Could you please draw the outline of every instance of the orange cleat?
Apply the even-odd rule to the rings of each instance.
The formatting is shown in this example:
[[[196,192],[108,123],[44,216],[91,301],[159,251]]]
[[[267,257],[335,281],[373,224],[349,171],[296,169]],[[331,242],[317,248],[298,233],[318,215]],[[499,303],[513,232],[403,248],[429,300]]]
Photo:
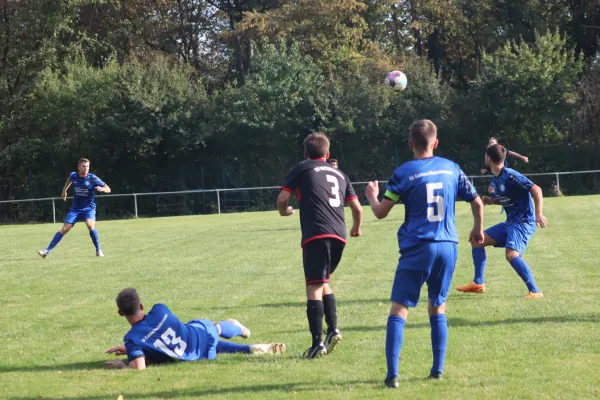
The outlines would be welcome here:
[[[542,292],[535,293],[533,292],[529,292],[529,293],[526,297],[525,295],[525,299],[540,299],[544,298],[544,296]]]
[[[485,284],[477,284],[473,281],[468,284],[463,286],[460,286],[456,287],[457,290],[462,292],[481,293],[485,293]]]

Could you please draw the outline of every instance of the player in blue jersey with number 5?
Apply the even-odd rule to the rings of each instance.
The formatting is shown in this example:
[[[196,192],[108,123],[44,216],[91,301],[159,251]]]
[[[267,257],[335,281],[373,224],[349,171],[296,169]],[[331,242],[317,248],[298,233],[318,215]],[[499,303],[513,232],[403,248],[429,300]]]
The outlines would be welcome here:
[[[391,297],[392,304],[387,326],[386,342],[387,374],[385,385],[390,388],[399,388],[399,359],[402,346],[404,329],[409,307],[417,307],[423,283],[427,283],[429,300],[428,311],[430,317],[433,363],[430,373],[431,379],[441,379],[443,375],[448,329],[445,313],[445,305],[457,258],[458,238],[455,225],[455,203],[459,198],[470,203],[475,223],[468,239],[472,242],[483,242],[483,204],[470,182],[458,165],[452,161],[432,155],[438,145],[436,125],[431,120],[417,120],[410,127],[409,145],[416,158],[402,165],[395,170],[386,187],[383,202],[378,201],[378,182],[369,182],[365,194],[377,219],[385,218],[396,203],[401,200],[405,207],[405,220],[398,232],[400,257],[393,285]]]
[[[458,291],[485,293],[484,274],[486,262],[486,253],[484,247],[491,246],[505,248],[506,259],[527,285],[529,292],[526,298],[533,299],[543,298],[543,294],[538,288],[529,267],[522,257],[528,243],[536,229],[536,224],[543,228],[548,225],[548,221],[543,214],[543,197],[541,188],[515,170],[505,167],[505,161],[507,150],[499,144],[495,144],[487,148],[487,162],[494,176],[492,183],[495,189],[496,198],[486,197],[482,198],[485,205],[493,204],[502,205],[507,214],[506,222],[498,224],[486,230],[484,243],[472,243],[472,253],[475,270],[474,280],[466,285],[457,287]]]
[[[62,191],[62,199],[66,202],[67,195],[67,191],[72,184],[74,188],[74,196],[71,208],[60,231],[56,233],[49,245],[46,249],[38,251],[39,255],[44,258],[48,256],[51,251],[72,228],[80,220],[84,220],[89,230],[90,236],[96,249],[96,256],[101,257],[105,257],[100,247],[98,234],[95,228],[96,214],[95,191],[107,193],[111,192],[110,187],[95,175],[89,172],[90,166],[90,160],[83,158],[78,161],[78,172],[72,172],[69,176]]]
[[[214,360],[218,354],[225,353],[268,354],[283,354],[287,348],[281,343],[245,345],[223,341],[219,338],[229,339],[236,337],[248,338],[251,333],[249,329],[242,325],[239,321],[231,319],[214,323],[208,320],[193,320],[183,324],[164,304],[155,304],[147,315],[143,312],[144,308],[137,292],[134,288],[127,288],[120,292],[116,300],[119,315],[125,317],[131,325],[131,329],[124,337],[124,345],[116,346],[108,350],[107,354],[128,355],[128,364],[121,361],[107,361],[107,365],[116,368],[122,368],[145,369],[148,364],[159,364],[177,361],[192,361],[204,359]]]

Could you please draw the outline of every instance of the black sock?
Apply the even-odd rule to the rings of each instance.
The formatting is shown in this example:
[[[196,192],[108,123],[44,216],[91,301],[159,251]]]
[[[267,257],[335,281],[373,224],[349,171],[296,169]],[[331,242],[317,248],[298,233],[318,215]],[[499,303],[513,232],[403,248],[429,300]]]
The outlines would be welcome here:
[[[323,296],[323,302],[324,308],[325,320],[327,324],[327,333],[331,333],[337,329],[337,321],[336,302],[335,297],[333,293]]]
[[[322,331],[324,310],[323,301],[315,300],[307,300],[307,316],[309,324],[309,328],[312,336],[312,345],[313,347],[320,344],[322,340]]]

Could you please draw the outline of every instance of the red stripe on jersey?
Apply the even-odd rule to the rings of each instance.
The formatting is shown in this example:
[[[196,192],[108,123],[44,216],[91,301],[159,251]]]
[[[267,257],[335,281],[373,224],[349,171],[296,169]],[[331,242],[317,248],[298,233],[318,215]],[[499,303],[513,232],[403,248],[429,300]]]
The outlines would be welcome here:
[[[310,159],[312,160],[317,161],[327,162],[326,158],[318,158],[314,159]]]
[[[302,197],[301,191],[299,187],[296,191],[296,194],[298,201],[301,201]]]
[[[343,238],[335,234],[323,234],[321,235],[314,236],[310,238],[309,238],[302,243],[301,247],[305,246],[306,244],[314,240],[326,238],[332,238],[337,239],[341,241],[345,244],[348,242]]]
[[[324,280],[316,280],[306,281],[306,285],[309,285],[317,283],[328,283],[331,281],[328,279]]]
[[[286,191],[290,193],[294,193],[294,190],[291,189],[284,186],[281,186],[280,189]]]
[[[353,199],[358,199],[358,196],[356,195],[352,196],[350,196],[346,197],[346,201],[355,200]]]

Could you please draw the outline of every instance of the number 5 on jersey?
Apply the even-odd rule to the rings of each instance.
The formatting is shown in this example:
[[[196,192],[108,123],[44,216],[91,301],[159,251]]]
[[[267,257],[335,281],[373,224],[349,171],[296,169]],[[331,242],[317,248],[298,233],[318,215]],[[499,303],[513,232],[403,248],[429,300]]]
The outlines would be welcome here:
[[[435,183],[430,183],[426,184],[427,198],[428,207],[427,210],[427,218],[429,222],[441,222],[444,218],[444,200],[443,196],[435,195],[435,190],[443,190],[443,182],[437,182]]]

